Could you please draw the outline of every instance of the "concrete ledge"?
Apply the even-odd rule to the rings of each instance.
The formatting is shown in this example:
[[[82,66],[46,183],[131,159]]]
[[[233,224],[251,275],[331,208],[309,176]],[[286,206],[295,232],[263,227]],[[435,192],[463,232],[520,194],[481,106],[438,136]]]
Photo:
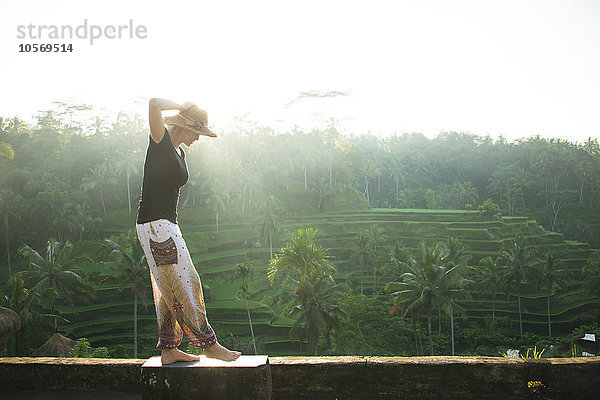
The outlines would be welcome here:
[[[271,375],[267,356],[241,356],[235,361],[230,363],[201,356],[201,360],[194,362],[180,362],[165,366],[161,366],[159,357],[153,357],[146,362],[142,368],[143,400],[178,399],[228,399],[251,400],[270,400],[272,391],[271,384]]]
[[[570,399],[597,399],[600,392],[600,357],[565,359],[514,359],[498,357],[322,357],[318,358],[294,357],[270,358],[273,384],[273,396],[274,400],[332,398],[345,399],[461,399],[467,398],[508,399],[535,398]],[[528,382],[539,380],[545,387],[529,388]]]
[[[0,359],[0,388],[5,389],[23,389],[100,391],[133,392],[141,393],[142,389],[141,378],[141,367],[145,360],[135,359],[109,359],[42,357],[6,357]]]
[[[600,357],[527,360],[496,357],[276,357],[268,359],[272,385],[270,394],[274,400],[303,399],[501,399],[597,399],[600,392]],[[204,382],[228,392],[227,399],[250,398],[243,392],[251,393],[253,384],[260,383],[261,376],[242,375],[254,368],[144,368],[144,370],[154,370],[153,374],[143,376],[142,366],[146,360],[120,359],[18,358],[0,358],[0,390],[5,393],[10,390],[40,390],[98,392],[129,392],[154,396],[153,392],[147,393],[145,388],[154,380],[155,393],[162,393],[163,398],[187,398],[186,394],[170,390],[171,383],[193,383],[191,370],[204,370]],[[195,394],[199,398],[222,398],[213,393],[202,391]],[[545,387],[527,388],[530,381],[540,381]],[[264,391],[256,394],[263,397]]]

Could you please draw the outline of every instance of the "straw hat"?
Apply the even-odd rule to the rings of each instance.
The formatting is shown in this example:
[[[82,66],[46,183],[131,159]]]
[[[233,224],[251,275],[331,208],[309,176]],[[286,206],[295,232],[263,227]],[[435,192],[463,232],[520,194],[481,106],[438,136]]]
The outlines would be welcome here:
[[[203,135],[211,137],[217,137],[217,135],[207,128],[208,122],[207,111],[200,109],[195,105],[193,105],[185,110],[181,110],[177,115],[173,116],[165,117],[164,121],[166,124],[178,126],[194,132],[199,135]]]

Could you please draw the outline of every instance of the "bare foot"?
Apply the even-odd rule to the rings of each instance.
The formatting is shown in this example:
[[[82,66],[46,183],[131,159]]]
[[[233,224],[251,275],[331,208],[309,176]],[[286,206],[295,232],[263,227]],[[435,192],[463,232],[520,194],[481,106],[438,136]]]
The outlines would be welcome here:
[[[235,361],[242,353],[235,351],[231,351],[221,345],[217,341],[214,345],[204,348],[204,355],[207,357],[219,359],[225,361]]]
[[[180,361],[186,361],[184,362],[195,361],[200,360],[200,356],[193,355],[183,352],[176,348],[171,349],[162,349],[161,354],[161,362],[163,365],[170,364]]]

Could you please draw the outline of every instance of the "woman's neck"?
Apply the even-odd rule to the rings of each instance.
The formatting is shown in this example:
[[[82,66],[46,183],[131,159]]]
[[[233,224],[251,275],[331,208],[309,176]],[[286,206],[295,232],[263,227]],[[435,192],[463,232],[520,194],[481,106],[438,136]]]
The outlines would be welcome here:
[[[182,139],[182,135],[179,133],[172,135],[170,134],[171,143],[176,150],[179,151],[179,146],[183,143]]]

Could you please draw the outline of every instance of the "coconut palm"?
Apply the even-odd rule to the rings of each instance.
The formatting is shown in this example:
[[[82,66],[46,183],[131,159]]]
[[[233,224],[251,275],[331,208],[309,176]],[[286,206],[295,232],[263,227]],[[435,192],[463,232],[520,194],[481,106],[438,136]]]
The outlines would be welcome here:
[[[403,208],[411,208],[417,206],[417,193],[415,190],[408,188],[404,188],[406,189],[401,190],[399,195],[400,197],[398,206],[402,207]]]
[[[113,260],[102,263],[110,268],[113,274],[99,281],[101,285],[112,284],[118,284],[118,289],[121,293],[126,287],[131,287],[134,303],[134,358],[137,358],[137,308],[138,298],[142,300],[144,305],[146,305],[149,279],[149,272],[148,267],[144,253],[138,241],[135,231],[129,230],[127,234],[121,234],[121,236],[103,240],[110,255],[108,256]]]
[[[494,259],[489,256],[480,260],[476,275],[476,289],[480,296],[487,294],[492,294],[492,326],[495,322],[495,295],[501,290],[500,283],[500,266],[498,258]]]
[[[132,175],[138,174],[138,170],[139,158],[133,145],[130,141],[127,146],[117,150],[118,156],[120,157],[116,164],[116,171],[121,174],[125,174],[127,182],[128,205],[128,209],[131,214],[131,204],[130,183],[130,179]]]
[[[401,159],[399,154],[396,154],[391,161],[390,170],[393,179],[395,184],[396,202],[396,208],[399,204],[400,194],[400,184],[405,182],[407,174],[405,162]]]
[[[63,321],[69,322],[65,319],[56,315],[42,313],[41,297],[40,293],[35,293],[25,287],[25,284],[20,276],[16,275],[11,278],[7,281],[8,295],[1,295],[0,302],[1,305],[14,311],[18,314],[21,321],[21,328],[15,332],[15,351],[17,355],[28,354],[23,338],[29,329],[36,323],[51,321],[55,318],[59,318]]]
[[[373,293],[377,292],[376,291],[376,281],[377,283],[376,275],[377,265],[378,267],[377,246],[378,244],[383,242],[388,238],[385,234],[385,230],[377,224],[373,224],[367,229],[366,234],[373,248],[374,263],[373,264]]]
[[[105,120],[98,116],[96,116],[93,123],[89,124],[88,129],[93,132],[94,135],[101,136],[106,132],[109,130]]]
[[[318,213],[322,212],[322,203],[323,199],[330,197],[334,194],[333,193],[330,186],[324,177],[321,177],[318,181],[316,180],[311,182],[311,191],[316,194],[318,199],[317,207]]]
[[[218,233],[219,227],[219,210],[225,208],[225,201],[229,198],[229,194],[226,186],[224,182],[219,180],[215,180],[211,186],[209,195],[206,201],[209,206],[215,210],[216,214],[216,230]]]
[[[567,287],[570,282],[569,276],[569,272],[566,268],[565,264],[553,254],[547,253],[546,258],[538,260],[537,268],[534,271],[535,278],[534,281],[538,289],[543,289],[546,291],[547,299],[547,305],[548,327],[549,337],[552,339],[550,306],[550,297],[552,296],[554,288],[557,286],[563,289]]]
[[[305,191],[308,191],[308,174],[307,176],[308,169],[314,168],[316,165],[318,160],[316,155],[312,137],[309,135],[301,135],[303,144],[300,148],[296,153],[295,160],[301,167],[303,171]]]
[[[273,259],[272,242],[272,237],[282,230],[283,223],[278,214],[281,202],[276,197],[271,195],[261,206],[260,211],[260,216],[254,223],[258,225],[261,238],[266,241],[268,237],[270,251],[270,259]]]
[[[185,186],[185,190],[188,191],[182,207],[186,207],[191,196],[192,202],[192,207],[196,208],[196,193],[201,186],[201,181],[200,174],[195,172],[189,171],[189,175],[187,184]]]
[[[582,269],[581,273],[583,278],[583,283],[581,287],[585,290],[588,295],[594,295],[597,299],[600,298],[600,250],[595,250],[590,256],[588,260]]]
[[[502,250],[501,255],[502,264],[499,271],[500,277],[500,284],[504,287],[511,287],[516,291],[517,295],[519,316],[520,338],[523,338],[521,299],[522,287],[527,280],[530,274],[530,268],[529,264],[532,259],[532,254],[525,245],[525,241],[522,235],[519,235],[513,240],[510,248]]]
[[[404,272],[406,272],[406,267],[412,255],[409,250],[405,247],[397,240],[389,255],[390,259],[385,265],[387,273],[391,277],[391,281],[397,281]]]
[[[17,135],[23,131],[28,129],[27,124],[16,116],[8,120],[7,129],[6,131],[12,134]]]
[[[12,160],[14,157],[14,151],[11,145],[7,142],[0,142],[0,157],[4,157]]]
[[[339,334],[340,326],[340,320],[347,320],[348,314],[337,305],[340,300],[344,298],[348,290],[347,284],[337,284],[332,277],[330,272],[320,270],[316,273],[312,273],[308,281],[300,285],[295,292],[300,304],[292,307],[287,314],[288,318],[296,318],[296,326],[300,325],[301,321],[308,319],[310,322],[305,332],[308,342],[309,352],[314,355],[318,355],[318,343],[321,331],[325,331],[325,337],[328,350],[331,350],[331,330]]]
[[[478,198],[478,192],[477,188],[473,184],[471,181],[467,182],[460,183],[458,188],[460,197],[463,203],[462,206],[463,208],[466,204],[470,204],[473,206],[477,206]]]
[[[90,214],[88,205],[85,203],[81,204],[75,204],[73,212],[67,216],[69,223],[73,232],[78,234],[79,238],[79,242],[82,243],[83,233],[97,221],[94,220],[99,220],[99,218],[94,219]]]
[[[7,262],[9,277],[9,279],[12,275],[10,254],[9,235],[9,222],[11,219],[16,220],[20,218],[20,205],[22,200],[19,195],[15,194],[12,190],[9,189],[4,191],[0,192],[0,218],[1,218],[6,230],[6,240]]]
[[[381,175],[381,171],[374,162],[370,160],[367,160],[363,162],[362,166],[359,171],[360,175],[364,176],[365,180],[365,187],[364,194],[368,202],[370,202],[369,187],[369,179],[377,177]]]
[[[269,281],[273,282],[277,275],[283,272],[287,272],[294,270],[300,273],[300,281],[306,281],[310,273],[317,273],[318,270],[335,272],[335,268],[329,259],[328,250],[316,244],[315,237],[318,231],[310,227],[305,229],[299,229],[296,237],[289,241],[285,247],[281,249],[281,254],[276,255],[270,262],[268,273]]]
[[[17,355],[20,355],[20,351],[19,346],[21,341],[22,333],[25,329],[25,325],[31,323],[32,320],[35,313],[35,309],[40,307],[40,298],[39,294],[34,294],[24,287],[24,281],[18,276],[14,276],[8,280],[7,285],[11,295],[3,295],[0,299],[0,303],[1,305],[14,311],[18,314],[21,321],[21,326],[15,333],[15,350]]]
[[[252,322],[248,304],[248,285],[245,279],[250,277],[255,273],[255,269],[253,265],[249,262],[244,262],[246,263],[241,263],[236,266],[236,270],[235,272],[234,279],[240,278],[242,279],[242,283],[240,287],[244,295],[245,301],[249,322],[252,339],[255,355],[257,354],[256,344],[254,335]]]
[[[298,230],[297,236],[291,240],[287,244],[275,258],[271,259],[268,274],[269,281],[273,282],[278,275],[286,273],[287,277],[293,281],[295,286],[294,292],[301,304],[300,308],[304,323],[304,329],[308,342],[309,349],[317,348],[314,339],[314,330],[318,328],[311,326],[311,316],[313,292],[314,288],[310,280],[323,275],[331,275],[336,271],[329,258],[328,251],[315,243],[315,238],[317,231],[310,228]],[[294,275],[300,276],[294,279]],[[292,311],[291,316],[296,315]]]
[[[461,307],[452,303],[452,299],[458,297],[461,289],[462,278],[460,266],[454,266],[447,269],[442,260],[444,251],[440,243],[433,247],[429,247],[422,241],[418,257],[412,257],[407,265],[407,271],[401,275],[401,281],[389,283],[386,287],[386,292],[390,292],[394,297],[394,304],[390,310],[391,315],[404,308],[403,317],[411,311],[423,308],[427,316],[430,349],[431,356],[433,354],[433,345],[431,321],[433,307],[438,306],[448,310],[453,307],[458,311],[462,311]]]
[[[469,296],[468,292],[464,289],[473,282],[467,277],[473,269],[468,264],[472,257],[465,253],[465,249],[462,243],[457,239],[453,237],[449,237],[446,241],[441,243],[443,249],[442,264],[448,270],[456,268],[455,274],[457,287],[450,300],[450,305],[449,309],[450,317],[450,323],[452,342],[452,355],[454,355],[454,311],[456,310],[464,316],[464,309],[458,307],[455,301],[460,297],[464,298]]]
[[[362,297],[364,294],[363,279],[363,272],[365,268],[371,261],[374,257],[373,248],[371,241],[369,237],[366,233],[360,233],[357,242],[354,243],[354,247],[351,255],[349,260],[349,264],[353,266],[359,266],[360,270],[361,278],[361,303],[362,301]]]
[[[472,268],[468,264],[472,256],[465,254],[464,247],[460,241],[453,237],[449,237],[446,242],[441,243],[443,249],[442,264],[447,270],[456,269],[455,273],[456,283],[456,289],[464,289],[462,290],[456,290],[450,298],[449,310],[451,322],[451,331],[452,355],[454,355],[455,346],[454,337],[454,311],[458,309],[460,314],[465,315],[464,309],[460,308],[455,301],[458,296],[463,297],[468,297],[468,292],[464,288],[473,282],[467,276]]]
[[[17,274],[24,281],[26,286],[33,293],[38,293],[44,298],[48,298],[50,302],[51,314],[55,314],[55,304],[57,299],[66,299],[73,309],[74,313],[77,313],[74,300],[86,299],[90,297],[95,297],[95,292],[87,281],[87,276],[84,272],[77,269],[78,263],[91,261],[80,257],[72,257],[73,244],[67,240],[64,245],[51,237],[47,243],[45,258],[27,244],[19,247],[18,254],[28,262],[30,269],[26,271],[22,271]],[[55,317],[55,331],[58,325]]]
[[[105,215],[106,214],[106,210],[103,192],[103,188],[107,187],[108,175],[108,169],[106,163],[96,165],[94,168],[89,169],[90,173],[83,176],[82,179],[81,188],[86,191],[91,190],[98,190],[100,195],[102,207]]]

